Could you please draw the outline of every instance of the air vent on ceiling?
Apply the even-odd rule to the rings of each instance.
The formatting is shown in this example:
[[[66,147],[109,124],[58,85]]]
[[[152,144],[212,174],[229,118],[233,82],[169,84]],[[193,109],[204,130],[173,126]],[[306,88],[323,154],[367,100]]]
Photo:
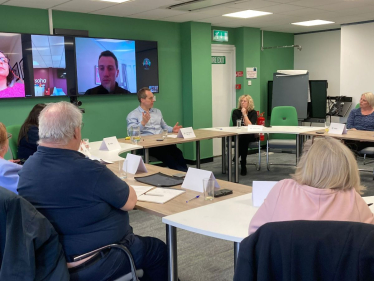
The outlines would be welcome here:
[[[167,8],[169,9],[173,9],[185,11],[195,11],[209,8],[227,4],[238,2],[243,2],[243,0],[192,0],[181,3],[172,5]]]

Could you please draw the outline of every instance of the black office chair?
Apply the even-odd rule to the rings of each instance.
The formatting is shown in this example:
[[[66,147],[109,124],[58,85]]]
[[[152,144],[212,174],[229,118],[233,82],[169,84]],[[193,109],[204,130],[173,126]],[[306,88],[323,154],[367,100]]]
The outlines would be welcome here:
[[[341,221],[288,221],[270,223],[263,225],[255,233],[244,239],[241,243],[233,281],[287,281],[291,280],[306,281],[361,281],[374,280],[374,225],[362,223]]]
[[[33,207],[28,201],[8,190],[0,186],[0,280],[25,281],[34,280],[53,281],[57,280],[61,281],[70,280],[65,258],[58,236],[50,222]]]
[[[253,165],[255,166],[257,171],[261,170],[261,142],[258,134],[255,134],[255,136],[256,140],[254,142],[250,142],[249,145],[248,150],[257,150],[258,148],[258,162],[256,163],[248,162],[247,165]],[[237,108],[233,108],[235,109],[232,109],[229,122],[229,126],[231,127],[233,126],[232,117],[233,111]],[[227,143],[225,150],[228,150],[228,137],[226,137],[226,145]],[[232,141],[232,147],[235,151],[235,143],[236,142]],[[229,159],[228,163],[231,164],[231,159]],[[225,151],[225,154],[228,155],[227,151]]]
[[[143,277],[144,273],[142,269],[136,270],[135,264],[132,256],[129,250],[125,246],[118,244],[111,244],[106,246],[105,246],[92,251],[76,257],[75,256],[74,261],[79,261],[85,258],[100,252],[101,251],[106,249],[115,248],[120,250],[124,252],[127,256],[130,262],[131,272],[115,280],[116,281],[139,281],[138,276],[139,278]]]

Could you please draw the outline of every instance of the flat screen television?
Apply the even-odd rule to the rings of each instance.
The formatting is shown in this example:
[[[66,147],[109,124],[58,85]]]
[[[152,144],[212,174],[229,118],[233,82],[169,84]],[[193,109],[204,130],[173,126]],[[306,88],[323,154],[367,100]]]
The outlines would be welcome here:
[[[158,76],[158,67],[157,42],[151,41],[110,39],[100,38],[75,37],[75,44],[76,63],[77,79],[77,89],[79,95],[125,94],[135,94],[141,88],[148,87],[155,93],[159,93]]]
[[[0,99],[13,98],[29,98],[63,96],[96,95],[103,94],[98,89],[110,89],[103,93],[115,94],[136,94],[140,88],[147,87],[154,93],[159,93],[158,62],[157,41],[130,40],[49,35],[41,35],[14,33],[0,33]],[[113,54],[117,62],[115,69],[111,74],[107,56],[104,56],[104,63],[99,60],[100,53],[109,51]],[[110,84],[116,85],[115,90],[111,90]]]
[[[0,98],[24,98],[26,94],[25,88],[24,77],[23,57],[22,42],[22,38],[21,34],[11,33],[0,33]]]

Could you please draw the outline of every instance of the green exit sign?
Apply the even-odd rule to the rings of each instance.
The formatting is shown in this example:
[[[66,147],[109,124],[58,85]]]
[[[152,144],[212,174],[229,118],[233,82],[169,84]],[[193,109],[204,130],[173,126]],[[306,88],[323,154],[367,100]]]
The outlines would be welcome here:
[[[226,42],[228,42],[228,31],[218,30],[213,30],[213,41]]]
[[[225,56],[213,56],[211,57],[212,59],[212,64],[225,64]]]

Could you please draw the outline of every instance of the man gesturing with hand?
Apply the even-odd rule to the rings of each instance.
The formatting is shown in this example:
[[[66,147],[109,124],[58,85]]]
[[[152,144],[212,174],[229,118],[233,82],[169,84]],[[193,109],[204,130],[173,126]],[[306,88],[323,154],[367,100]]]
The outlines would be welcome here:
[[[127,127],[130,128],[139,125],[141,134],[143,136],[161,134],[163,129],[167,129],[169,133],[178,133],[181,127],[177,122],[174,127],[168,126],[164,120],[161,112],[159,109],[153,108],[154,100],[154,94],[147,88],[142,88],[137,93],[140,104],[137,108],[128,114],[127,119]],[[167,166],[172,169],[183,171],[187,171],[187,167],[181,151],[174,145],[170,145],[166,146],[162,146],[149,149],[149,154],[163,162]]]

